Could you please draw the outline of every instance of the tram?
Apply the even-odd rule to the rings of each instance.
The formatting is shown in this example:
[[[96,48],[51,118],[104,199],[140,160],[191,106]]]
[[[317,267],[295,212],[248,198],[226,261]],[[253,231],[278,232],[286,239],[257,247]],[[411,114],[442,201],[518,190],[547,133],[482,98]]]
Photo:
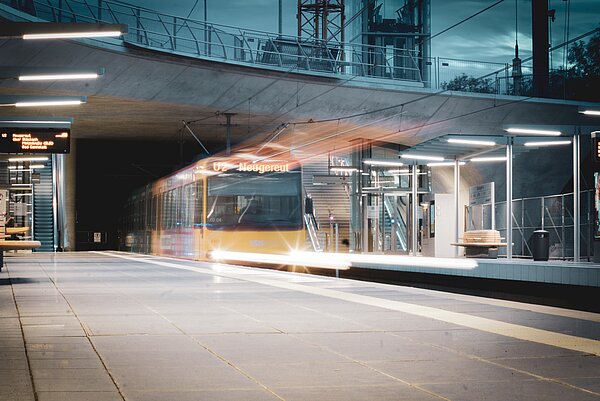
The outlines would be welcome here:
[[[223,251],[285,254],[304,247],[305,235],[302,219],[302,196],[301,171],[299,163],[291,159],[263,160],[246,152],[232,157],[211,157],[197,162],[132,193],[126,204],[120,237],[120,248],[127,251],[200,260],[210,259],[212,251]]]

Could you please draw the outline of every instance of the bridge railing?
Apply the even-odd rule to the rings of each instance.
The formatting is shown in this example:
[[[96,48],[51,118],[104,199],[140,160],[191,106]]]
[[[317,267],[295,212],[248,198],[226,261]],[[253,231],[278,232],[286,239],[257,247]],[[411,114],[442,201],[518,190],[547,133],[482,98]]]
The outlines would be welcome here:
[[[418,52],[411,50],[367,45],[305,39],[293,36],[288,36],[212,23],[161,13],[115,0],[0,0],[0,2],[32,14],[41,19],[53,22],[107,23],[124,24],[130,28],[124,37],[125,41],[137,45],[181,54],[260,66],[288,71],[314,72],[416,82],[429,86],[423,82],[422,65]]]

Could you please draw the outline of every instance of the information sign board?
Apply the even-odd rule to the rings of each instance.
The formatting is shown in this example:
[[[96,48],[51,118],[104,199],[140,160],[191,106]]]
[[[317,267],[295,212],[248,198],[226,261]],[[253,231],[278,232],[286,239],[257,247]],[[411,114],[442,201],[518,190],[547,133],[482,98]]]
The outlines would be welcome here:
[[[0,153],[32,153],[63,154],[69,153],[70,149],[70,130],[63,128],[0,128]]]
[[[490,182],[482,185],[474,186],[469,188],[469,206],[477,205],[488,204],[494,203],[494,182]]]

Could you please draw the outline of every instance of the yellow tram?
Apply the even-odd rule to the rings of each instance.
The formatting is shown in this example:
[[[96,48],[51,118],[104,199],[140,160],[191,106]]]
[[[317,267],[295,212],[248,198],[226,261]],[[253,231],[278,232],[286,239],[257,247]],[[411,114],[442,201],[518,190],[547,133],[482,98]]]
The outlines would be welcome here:
[[[247,153],[238,156],[226,157],[213,157],[202,160],[144,187],[131,195],[126,205],[120,241],[121,249],[136,252],[193,259],[209,259],[213,251],[224,251],[286,254],[291,251],[303,248],[305,241],[305,233],[302,220],[302,190],[300,165],[295,161],[287,159],[261,160]]]

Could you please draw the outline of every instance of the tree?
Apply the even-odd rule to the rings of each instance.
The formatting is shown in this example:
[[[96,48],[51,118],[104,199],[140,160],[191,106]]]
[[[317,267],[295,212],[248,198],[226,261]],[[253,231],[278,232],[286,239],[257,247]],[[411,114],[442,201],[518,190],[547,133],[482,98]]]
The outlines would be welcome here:
[[[490,79],[479,79],[472,76],[469,76],[463,73],[448,82],[444,82],[440,85],[444,90],[461,91],[465,92],[488,93],[496,93],[493,83]]]
[[[567,57],[570,67],[566,69],[553,70],[550,74],[550,96],[557,98],[596,101],[600,100],[600,64],[600,30],[597,31],[586,44],[582,41],[576,42],[569,50]]]

